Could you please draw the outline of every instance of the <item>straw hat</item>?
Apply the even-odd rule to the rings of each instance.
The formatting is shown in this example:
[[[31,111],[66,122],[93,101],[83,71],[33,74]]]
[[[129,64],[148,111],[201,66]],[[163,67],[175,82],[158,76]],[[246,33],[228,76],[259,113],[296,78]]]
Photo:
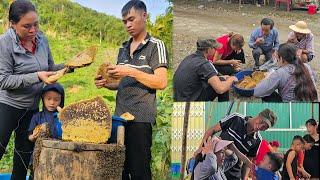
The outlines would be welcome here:
[[[213,141],[217,141],[214,148],[214,153],[216,153],[223,149],[232,143],[234,142],[232,141],[223,140],[216,138],[214,138]]]
[[[312,30],[308,29],[307,23],[303,21],[299,21],[294,25],[290,25],[289,28],[295,32],[301,33],[304,34],[308,34],[312,32],[310,31]]]

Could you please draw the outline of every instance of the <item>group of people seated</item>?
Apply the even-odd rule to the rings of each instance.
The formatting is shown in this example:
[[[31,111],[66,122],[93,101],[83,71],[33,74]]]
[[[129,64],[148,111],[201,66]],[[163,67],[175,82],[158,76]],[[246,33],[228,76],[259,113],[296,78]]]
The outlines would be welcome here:
[[[250,36],[249,47],[252,48],[252,54],[254,61],[253,71],[263,70],[268,72],[265,78],[255,86],[253,96],[260,98],[264,101],[280,102],[299,101],[318,101],[318,96],[315,83],[316,79],[315,75],[308,63],[314,59],[313,35],[307,25],[304,21],[299,21],[295,24],[288,27],[291,31],[288,35],[287,42],[279,44],[279,32],[274,26],[273,20],[269,18],[263,18],[259,27],[254,29]],[[174,101],[211,101],[218,97],[218,101],[229,101],[229,91],[233,83],[239,80],[234,75],[241,70],[241,65],[246,63],[245,55],[243,48],[245,44],[244,37],[240,34],[234,33],[230,33],[217,38],[211,37],[200,37],[197,41],[197,51],[184,59],[180,64],[174,74],[173,82],[174,84]],[[260,63],[262,55],[264,58],[264,63]],[[273,64],[274,66],[269,66],[266,64]]]
[[[271,180],[276,180],[315,179],[319,179],[319,141],[318,124],[315,119],[308,119],[305,124],[308,134],[303,136],[297,135],[294,136],[290,148],[286,150],[279,151],[280,143],[277,141],[268,142],[267,140],[263,139],[259,132],[264,131],[274,126],[278,117],[269,109],[265,109],[255,117],[246,117],[237,113],[229,115],[222,119],[215,125],[207,130],[202,140],[198,149],[194,154],[193,158],[188,161],[187,167],[187,171],[191,179],[199,180],[203,179],[216,180],[227,180],[231,179],[236,180],[244,179]],[[221,132],[219,137],[213,136],[217,132]]]

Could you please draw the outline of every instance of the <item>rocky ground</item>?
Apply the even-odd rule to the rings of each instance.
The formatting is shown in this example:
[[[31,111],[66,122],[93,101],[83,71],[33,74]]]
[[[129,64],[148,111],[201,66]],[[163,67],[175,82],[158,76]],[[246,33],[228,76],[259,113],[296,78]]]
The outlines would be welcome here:
[[[246,56],[246,64],[244,68],[249,68],[253,67],[253,60],[250,49],[247,43],[249,40],[250,34],[253,29],[260,26],[261,19],[265,17],[271,17],[275,22],[275,26],[278,30],[280,35],[280,43],[286,42],[288,33],[291,31],[287,26],[294,24],[299,20],[303,20],[307,22],[314,35],[314,44],[316,57],[310,64],[314,71],[316,72],[318,80],[317,85],[318,93],[320,93],[320,27],[320,14],[310,15],[304,10],[294,10],[287,13],[283,4],[280,8],[275,9],[273,5],[258,7],[256,5],[246,4],[239,5],[239,4],[235,2],[227,4],[221,1],[207,0],[180,0],[182,1],[174,0],[174,17],[173,50],[173,68],[176,69],[183,58],[189,54],[195,51],[195,43],[198,37],[211,35],[216,37],[229,32],[236,32],[242,34],[247,42],[244,48]]]

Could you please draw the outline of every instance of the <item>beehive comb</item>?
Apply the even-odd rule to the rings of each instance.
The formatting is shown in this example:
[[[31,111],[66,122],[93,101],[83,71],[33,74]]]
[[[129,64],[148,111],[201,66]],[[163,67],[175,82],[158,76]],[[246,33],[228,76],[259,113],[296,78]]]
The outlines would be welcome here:
[[[64,68],[58,71],[56,71],[56,74],[48,77],[47,82],[52,83],[56,82],[58,80],[62,77],[63,77],[63,75],[67,72],[68,68]]]
[[[84,100],[71,104],[65,107],[59,112],[59,116],[60,120],[64,123],[67,123],[72,120],[77,119],[91,119],[98,122],[109,121],[111,126],[111,118],[109,109],[104,101],[102,97],[98,96],[99,97],[91,98],[93,99]]]
[[[114,78],[108,74],[107,69],[107,67],[111,65],[112,64],[108,62],[104,62],[106,63],[101,64],[97,72],[97,75],[101,75],[103,79],[104,79],[108,82],[106,83],[117,83],[121,80],[118,78]]]
[[[92,46],[79,53],[74,57],[65,63],[65,66],[74,68],[83,67],[83,66],[91,64],[94,60],[95,59],[96,51],[97,50],[95,46]]]
[[[84,142],[95,143],[103,143],[107,142],[107,141],[110,136],[112,124],[111,118],[109,110],[102,97],[98,97],[91,99],[87,100],[83,100],[69,105],[60,110],[59,111],[59,117],[62,122],[63,135],[62,140],[72,141]]]

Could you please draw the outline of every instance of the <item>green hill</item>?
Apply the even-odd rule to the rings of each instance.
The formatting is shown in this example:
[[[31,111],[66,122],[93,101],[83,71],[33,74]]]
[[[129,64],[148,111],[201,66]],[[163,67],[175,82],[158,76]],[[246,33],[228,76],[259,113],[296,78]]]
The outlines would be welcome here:
[[[33,0],[34,3],[39,14],[40,20],[41,29],[48,35],[57,36],[63,38],[67,38],[80,37],[84,39],[94,40],[98,40],[101,38],[102,42],[106,42],[114,44],[119,44],[128,38],[128,36],[123,27],[121,20],[113,16],[110,16],[82,6],[76,3],[66,0]],[[3,12],[7,11],[9,4],[8,0],[3,0],[0,9]],[[7,21],[7,13],[2,13],[0,16],[4,21]]]
[[[35,5],[39,15],[41,30],[49,37],[62,40],[69,39],[79,39],[93,41],[100,41],[109,45],[119,45],[129,37],[124,28],[122,21],[116,17],[97,12],[97,11],[82,6],[74,2],[67,0],[31,0]],[[164,41],[171,56],[172,54],[172,23],[173,19],[172,8],[170,7],[165,15],[158,16],[153,24],[149,19],[147,27],[150,34]],[[0,0],[0,33],[3,33],[8,26],[8,13],[9,5],[12,0]]]

